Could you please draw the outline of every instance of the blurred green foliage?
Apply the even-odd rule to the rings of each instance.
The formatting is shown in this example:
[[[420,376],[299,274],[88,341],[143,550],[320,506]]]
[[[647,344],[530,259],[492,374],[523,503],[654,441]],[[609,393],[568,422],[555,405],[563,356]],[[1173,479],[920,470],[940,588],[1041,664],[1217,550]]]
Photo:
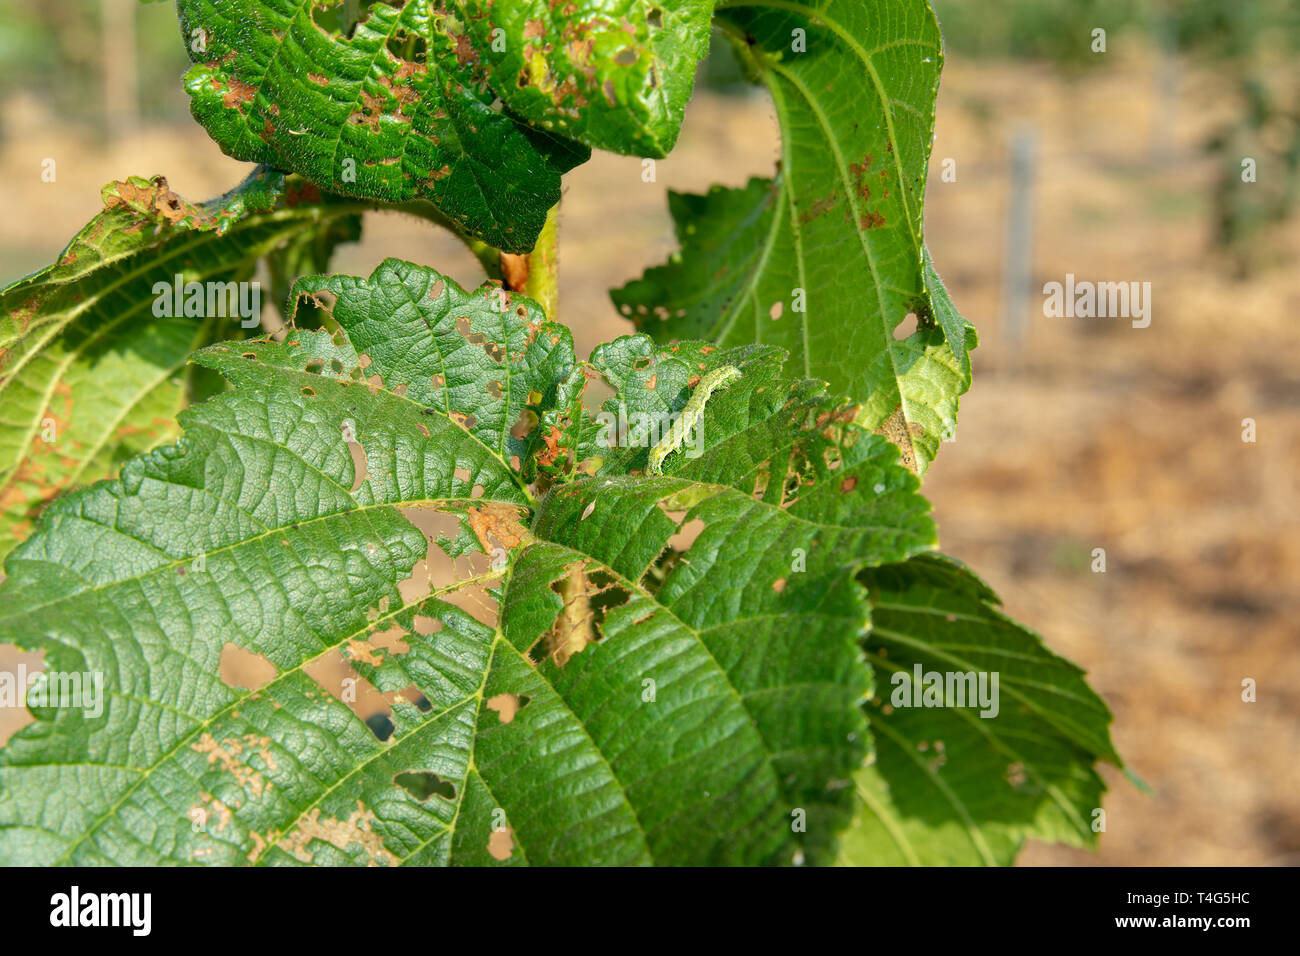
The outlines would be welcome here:
[[[1237,107],[1202,146],[1220,165],[1212,196],[1215,236],[1243,275],[1261,263],[1261,239],[1270,225],[1290,217],[1300,204],[1300,81],[1292,64],[1300,47],[1300,0],[933,0],[949,54],[966,57],[1045,61],[1069,72],[1105,67],[1109,60],[1092,53],[1092,30],[1105,28],[1110,51],[1121,38],[1210,67]],[[189,105],[180,81],[189,63],[172,3],[161,0],[6,0],[0,23],[0,89],[5,97],[21,92],[35,97],[62,120],[106,128],[104,84],[106,56],[134,63],[136,101],[134,114],[147,121],[187,122]],[[699,81],[711,89],[731,93],[752,89],[725,43],[715,42]],[[116,15],[130,18],[135,52],[114,49],[118,35],[103,18]],[[1243,184],[1241,164],[1246,156],[1256,161],[1257,181]]]
[[[967,57],[1044,61],[1068,72],[1108,66],[1108,60],[1091,52],[1092,30],[1106,29],[1109,51],[1120,37],[1134,39],[1147,54],[1182,60],[1211,72],[1232,109],[1200,146],[1218,164],[1210,199],[1215,242],[1242,278],[1272,263],[1267,240],[1269,228],[1292,217],[1300,206],[1300,75],[1293,64],[1300,49],[1300,0],[933,0],[949,53]]]
[[[1262,47],[1279,45],[1288,50],[1300,49],[1300,4],[1295,0],[932,0],[948,50],[965,56],[1047,60],[1062,66],[1079,66],[1091,60],[1091,30],[1105,28],[1109,44],[1117,33],[1132,32],[1144,34],[1153,45],[1169,44],[1193,56],[1219,59],[1243,59],[1255,56]]]
[[[102,0],[6,0],[0,20],[0,89],[6,97],[22,91],[43,100],[59,116],[72,121],[101,123],[105,111],[102,90],[105,56],[124,56],[108,42],[103,20],[105,10],[123,11],[133,20],[139,115],[148,119],[181,119],[188,116],[188,102],[179,80],[189,65],[172,2],[107,3]]]
[[[931,0],[939,20],[947,51],[965,56],[1022,59],[1029,58],[1049,60],[1063,67],[1083,66],[1094,58],[1091,49],[1091,31],[1096,28],[1105,28],[1109,45],[1114,34],[1130,28],[1149,29],[1148,3],[1137,0]]]

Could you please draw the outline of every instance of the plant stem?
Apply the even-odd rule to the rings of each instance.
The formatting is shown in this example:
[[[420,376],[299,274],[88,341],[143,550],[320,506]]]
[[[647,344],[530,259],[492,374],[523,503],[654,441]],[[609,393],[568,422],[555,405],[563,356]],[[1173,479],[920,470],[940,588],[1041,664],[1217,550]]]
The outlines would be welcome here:
[[[522,292],[539,303],[548,319],[555,318],[558,299],[558,232],[557,225],[558,203],[549,210],[545,223],[532,251],[526,254],[503,253],[484,241],[471,237],[439,212],[431,203],[422,200],[398,204],[362,204],[360,208],[375,208],[414,215],[447,229],[459,238],[481,263],[489,279],[501,279],[506,290]]]
[[[500,264],[501,254],[496,248],[481,240],[473,238],[457,233],[470,251],[476,256],[489,279],[502,279]]]
[[[522,291],[540,305],[547,319],[555,321],[558,304],[558,234],[557,221],[558,203],[548,211],[545,223],[534,248],[528,257],[528,275]]]

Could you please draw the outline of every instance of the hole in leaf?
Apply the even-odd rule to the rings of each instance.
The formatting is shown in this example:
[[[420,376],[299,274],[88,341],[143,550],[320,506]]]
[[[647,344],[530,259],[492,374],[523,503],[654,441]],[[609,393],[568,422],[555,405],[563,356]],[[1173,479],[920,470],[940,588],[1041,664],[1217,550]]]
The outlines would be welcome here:
[[[498,603],[483,585],[470,585],[445,594],[442,598],[445,602],[461,609],[487,627],[496,628],[499,615]]]
[[[390,717],[386,714],[376,713],[365,718],[365,723],[379,741],[387,741],[394,731],[395,727]]]
[[[399,30],[389,38],[386,44],[388,51],[398,60],[415,63],[422,63],[427,61],[427,45],[424,38]]]
[[[486,706],[490,709],[497,712],[501,723],[510,723],[519,711],[523,709],[530,701],[529,696],[507,693],[502,693],[489,698],[486,702]]]
[[[23,678],[24,673],[28,678],[44,669],[43,652],[28,652],[10,643],[0,645],[0,701],[12,695],[14,706],[0,706],[0,746],[5,745],[11,736],[37,719],[26,706],[20,706],[25,697],[27,686]]]
[[[417,634],[427,636],[441,631],[443,627],[442,621],[426,615],[416,615],[413,620],[413,626]]]
[[[228,687],[246,689],[254,692],[274,679],[278,672],[276,666],[263,655],[227,642],[223,647],[219,661],[218,672],[221,679]]]
[[[389,655],[401,656],[411,651],[406,639],[410,634],[402,627],[396,624],[388,628],[371,634],[368,639],[368,643],[373,649],[386,651]]]
[[[367,455],[361,444],[355,440],[355,436],[351,430],[351,423],[345,422],[343,426],[343,432],[352,459],[354,478],[350,491],[356,492],[370,476],[367,470]]]
[[[706,527],[705,522],[701,519],[695,518],[680,525],[679,530],[668,540],[668,546],[676,551],[683,552],[689,550]]]
[[[455,786],[450,782],[444,780],[435,773],[428,771],[411,771],[398,772],[393,779],[394,783],[405,790],[418,801],[425,802],[435,795],[450,801],[455,799]]]
[[[582,561],[566,566],[565,575],[551,582],[550,588],[562,598],[562,606],[551,627],[528,651],[529,660],[538,665],[549,656],[558,667],[564,667],[573,656],[583,651],[588,644],[601,641],[604,637],[603,625],[609,611],[628,603],[632,594],[618,583],[612,575],[598,568],[586,573]]]
[[[391,704],[370,682],[360,675],[344,656],[341,649],[335,648],[301,669],[326,692],[347,706],[358,718],[362,719],[379,740],[386,740],[392,733],[394,727],[390,718]]]
[[[899,324],[893,329],[893,335],[896,340],[903,340],[907,338],[917,331],[918,320],[915,312],[909,312]]]

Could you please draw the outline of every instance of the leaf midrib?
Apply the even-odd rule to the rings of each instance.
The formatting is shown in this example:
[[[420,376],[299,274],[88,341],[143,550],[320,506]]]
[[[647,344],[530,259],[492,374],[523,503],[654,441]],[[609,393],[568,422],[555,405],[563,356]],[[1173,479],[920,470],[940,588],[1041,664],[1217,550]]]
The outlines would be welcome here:
[[[64,862],[120,808],[147,780],[151,775],[198,735],[210,728],[215,722],[231,712],[256,694],[262,694],[282,681],[301,672],[309,665],[316,662],[349,640],[373,630],[376,624],[389,620],[414,605],[403,604],[348,634],[342,635],[337,642],[326,646],[317,654],[281,671],[270,681],[256,690],[249,690],[203,720],[192,714],[185,714],[197,725],[186,734],[178,738],[177,743],[149,766],[142,768],[128,768],[140,774],[140,779],[131,784],[113,805],[91,824],[75,843],[71,844],[51,865],[58,865]],[[425,596],[420,602],[457,590],[478,581],[478,579],[459,582]],[[468,698],[464,698],[425,720],[422,726],[460,705]],[[496,577],[500,572],[494,572],[479,577],[486,580]],[[271,845],[269,842],[259,859],[264,858]],[[388,748],[381,748],[375,755],[386,753]],[[42,766],[61,766],[56,763]],[[89,763],[94,767],[101,764]]]

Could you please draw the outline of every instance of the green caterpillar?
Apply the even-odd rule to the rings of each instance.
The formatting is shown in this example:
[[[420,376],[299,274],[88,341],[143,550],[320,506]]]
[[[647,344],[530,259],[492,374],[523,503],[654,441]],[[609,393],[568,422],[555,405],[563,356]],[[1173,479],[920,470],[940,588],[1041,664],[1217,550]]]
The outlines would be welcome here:
[[[647,470],[648,475],[662,475],[663,463],[668,456],[678,449],[696,426],[713,391],[727,386],[743,376],[741,371],[733,366],[720,366],[702,377],[687,404],[668,432],[649,452]]]

